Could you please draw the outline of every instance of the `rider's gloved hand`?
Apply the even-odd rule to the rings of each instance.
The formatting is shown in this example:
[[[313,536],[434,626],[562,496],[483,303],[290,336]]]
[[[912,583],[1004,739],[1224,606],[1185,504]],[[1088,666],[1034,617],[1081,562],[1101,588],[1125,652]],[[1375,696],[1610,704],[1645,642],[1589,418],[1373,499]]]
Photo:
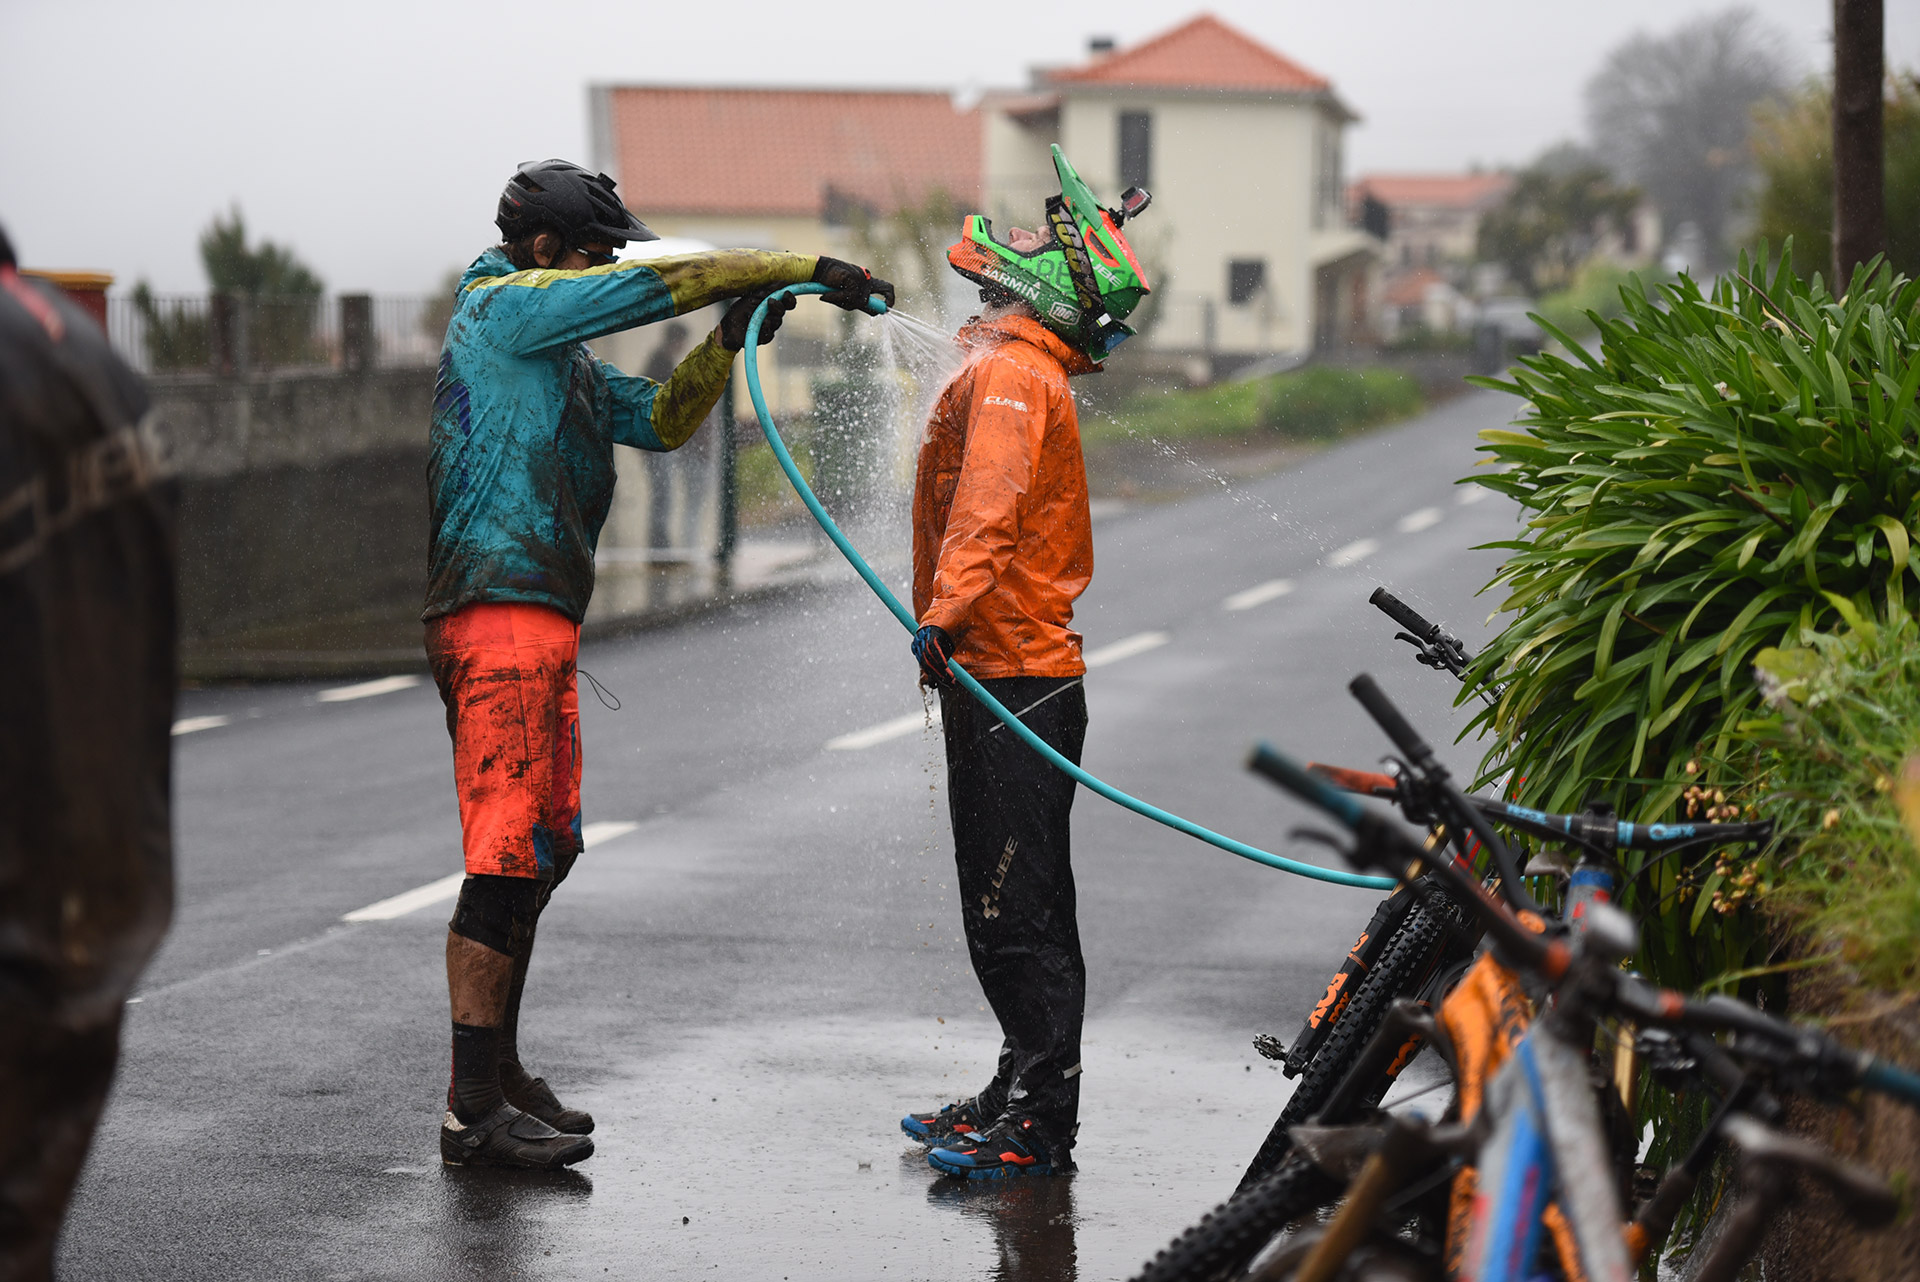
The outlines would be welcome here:
[[[825,301],[847,310],[866,311],[870,295],[879,294],[890,309],[895,300],[895,287],[890,282],[874,277],[864,267],[822,255],[818,260],[812,281],[829,286],[829,291],[821,296]]]
[[[957,682],[948,666],[953,652],[953,643],[950,634],[937,625],[928,624],[917,631],[911,644],[912,654],[919,664],[924,680],[937,688],[946,689],[954,687]]]
[[[717,328],[721,344],[727,351],[738,352],[744,347],[748,324],[755,309],[777,289],[785,286],[775,286],[741,296],[728,309]],[[758,336],[759,346],[768,343],[779,329],[785,314],[796,305],[796,297],[788,295],[770,302]]]

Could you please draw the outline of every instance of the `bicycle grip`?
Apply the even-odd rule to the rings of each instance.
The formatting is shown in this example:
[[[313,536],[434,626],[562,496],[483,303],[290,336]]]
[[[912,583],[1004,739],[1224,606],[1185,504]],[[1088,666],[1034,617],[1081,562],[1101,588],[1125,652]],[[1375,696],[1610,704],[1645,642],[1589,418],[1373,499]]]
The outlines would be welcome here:
[[[1267,744],[1260,743],[1248,759],[1248,768],[1304,801],[1328,813],[1350,828],[1358,825],[1367,813],[1352,796],[1338,791],[1309,773]]]
[[[1861,1075],[1862,1084],[1868,1088],[1900,1099],[1912,1107],[1920,1108],[1920,1075],[1882,1060],[1873,1059]]]
[[[1430,747],[1387,697],[1370,675],[1360,674],[1349,685],[1349,690],[1412,764],[1425,768],[1433,762],[1433,754]]]
[[[1369,602],[1422,640],[1431,641],[1439,629],[1382,587],[1377,587],[1369,598]]]

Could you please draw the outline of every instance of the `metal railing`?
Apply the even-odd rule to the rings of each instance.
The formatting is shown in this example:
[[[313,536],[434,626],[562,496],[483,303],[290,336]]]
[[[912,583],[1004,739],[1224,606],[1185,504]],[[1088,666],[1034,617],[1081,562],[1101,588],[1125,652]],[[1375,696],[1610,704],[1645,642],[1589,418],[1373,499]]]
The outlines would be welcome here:
[[[183,294],[156,294],[143,290],[127,295],[112,295],[107,301],[109,339],[117,353],[144,374],[207,372],[234,377],[277,369],[362,369],[432,365],[438,357],[452,300],[435,296]]]

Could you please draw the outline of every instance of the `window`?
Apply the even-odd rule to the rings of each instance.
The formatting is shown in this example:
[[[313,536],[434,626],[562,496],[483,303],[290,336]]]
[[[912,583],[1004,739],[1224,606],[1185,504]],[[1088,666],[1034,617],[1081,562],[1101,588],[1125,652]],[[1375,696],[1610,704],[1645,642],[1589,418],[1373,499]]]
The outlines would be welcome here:
[[[1133,186],[1151,187],[1152,140],[1151,115],[1143,111],[1122,111],[1118,116],[1119,139],[1119,184],[1122,189]]]
[[[1265,289],[1265,260],[1233,260],[1228,263],[1228,301],[1232,304],[1245,305]]]

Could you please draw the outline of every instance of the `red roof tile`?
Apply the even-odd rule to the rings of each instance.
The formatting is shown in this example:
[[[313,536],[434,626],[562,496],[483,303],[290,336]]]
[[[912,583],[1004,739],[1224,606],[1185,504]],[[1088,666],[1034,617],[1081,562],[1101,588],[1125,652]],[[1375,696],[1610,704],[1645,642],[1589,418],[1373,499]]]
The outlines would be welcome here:
[[[1351,184],[1350,193],[1356,201],[1369,195],[1390,207],[1418,205],[1473,209],[1490,207],[1504,197],[1514,181],[1510,175],[1501,173],[1475,174],[1384,174],[1363,176]]]
[[[820,215],[829,189],[886,212],[920,200],[940,187],[964,205],[977,200],[981,186],[983,138],[978,110],[959,111],[946,93],[658,87],[625,86],[607,91],[620,194],[636,214]]]
[[[1044,77],[1051,83],[1129,85],[1299,93],[1323,92],[1331,87],[1328,79],[1288,59],[1209,14],[1203,14],[1182,25],[1137,46],[1121,50],[1078,68],[1048,70]]]

